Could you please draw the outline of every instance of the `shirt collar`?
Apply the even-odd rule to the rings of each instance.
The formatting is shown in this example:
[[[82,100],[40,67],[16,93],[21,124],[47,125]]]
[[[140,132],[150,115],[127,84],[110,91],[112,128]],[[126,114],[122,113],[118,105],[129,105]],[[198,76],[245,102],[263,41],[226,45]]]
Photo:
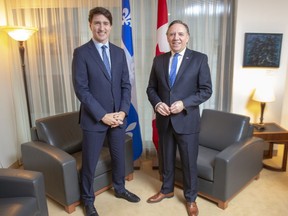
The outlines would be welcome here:
[[[108,49],[109,51],[109,44],[108,40],[105,44],[97,42],[93,37],[92,39],[93,41],[96,47],[96,48],[100,50],[103,45],[107,45],[106,46]]]
[[[179,53],[180,56],[184,56],[185,50],[186,52],[186,47],[180,52]],[[173,57],[175,53],[175,51],[174,53],[171,49],[171,53]]]

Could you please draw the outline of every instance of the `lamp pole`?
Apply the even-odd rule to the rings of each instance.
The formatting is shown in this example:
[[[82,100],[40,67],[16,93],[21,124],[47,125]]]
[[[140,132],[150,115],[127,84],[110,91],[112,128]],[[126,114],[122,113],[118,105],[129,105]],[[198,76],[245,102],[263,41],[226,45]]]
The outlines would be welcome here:
[[[24,87],[26,99],[27,111],[28,112],[29,124],[30,128],[32,128],[32,121],[31,114],[30,103],[28,91],[27,78],[25,67],[25,55],[24,41],[19,41],[19,51],[21,60],[22,72],[23,79],[24,83]]]
[[[19,42],[19,51],[21,60],[22,72],[22,76],[24,83],[24,88],[25,92],[27,109],[29,121],[29,125],[31,129],[32,127],[32,120],[31,115],[30,102],[29,98],[27,80],[27,76],[25,68],[25,55],[24,41],[28,40],[34,33],[38,31],[38,28],[33,27],[17,26],[1,26],[0,29],[6,31],[10,37]]]
[[[263,120],[264,118],[263,117],[266,104],[265,102],[261,102],[260,105],[261,105],[261,109],[260,122],[259,124],[262,125],[264,125]]]

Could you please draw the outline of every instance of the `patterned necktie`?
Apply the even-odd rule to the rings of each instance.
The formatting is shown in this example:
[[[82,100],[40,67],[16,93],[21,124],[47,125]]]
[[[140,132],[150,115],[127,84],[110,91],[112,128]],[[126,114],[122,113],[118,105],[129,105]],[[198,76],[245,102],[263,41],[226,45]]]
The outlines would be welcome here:
[[[170,73],[169,79],[170,83],[171,88],[172,87],[175,81],[176,77],[177,66],[179,53],[175,53],[172,59],[172,61]]]
[[[108,57],[106,53],[106,49],[107,47],[108,46],[104,45],[100,48],[102,48],[102,55],[104,64],[108,73],[110,78],[111,78],[111,70],[109,61]]]

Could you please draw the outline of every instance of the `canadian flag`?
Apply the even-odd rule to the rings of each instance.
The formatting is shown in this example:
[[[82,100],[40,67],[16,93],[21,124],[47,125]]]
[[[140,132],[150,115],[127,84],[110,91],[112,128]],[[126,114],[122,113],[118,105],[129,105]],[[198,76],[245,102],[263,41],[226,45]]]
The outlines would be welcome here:
[[[157,33],[156,31],[157,37],[156,52],[156,56],[157,56],[164,53],[169,51],[169,45],[167,41],[166,33],[168,28],[168,13],[166,0],[158,0],[158,5],[157,24]],[[152,139],[156,149],[158,152],[158,145],[159,139],[156,124],[155,114],[153,115],[152,126]]]

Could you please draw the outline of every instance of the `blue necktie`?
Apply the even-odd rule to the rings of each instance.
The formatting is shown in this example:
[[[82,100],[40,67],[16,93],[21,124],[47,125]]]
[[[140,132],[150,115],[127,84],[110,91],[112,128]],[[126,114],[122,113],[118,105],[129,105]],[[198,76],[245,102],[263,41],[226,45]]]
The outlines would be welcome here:
[[[176,77],[177,66],[179,53],[175,53],[172,59],[172,61],[170,73],[169,79],[170,83],[171,88],[172,87],[175,81]]]
[[[108,57],[106,53],[106,49],[107,47],[108,46],[104,45],[100,48],[102,48],[102,55],[104,64],[108,73],[110,78],[111,78],[111,70],[109,61]]]

